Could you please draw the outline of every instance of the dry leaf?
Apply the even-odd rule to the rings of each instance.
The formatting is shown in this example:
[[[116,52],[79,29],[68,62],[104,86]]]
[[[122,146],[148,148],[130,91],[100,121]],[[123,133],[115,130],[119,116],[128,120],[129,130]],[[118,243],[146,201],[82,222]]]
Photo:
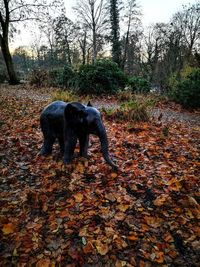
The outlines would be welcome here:
[[[107,244],[102,243],[102,242],[98,240],[95,242],[95,246],[97,250],[97,252],[101,255],[106,255],[107,254],[109,249]]]
[[[6,223],[8,224],[4,224],[2,230],[5,235],[7,235],[13,233],[14,233],[15,229],[14,225],[11,223]]]

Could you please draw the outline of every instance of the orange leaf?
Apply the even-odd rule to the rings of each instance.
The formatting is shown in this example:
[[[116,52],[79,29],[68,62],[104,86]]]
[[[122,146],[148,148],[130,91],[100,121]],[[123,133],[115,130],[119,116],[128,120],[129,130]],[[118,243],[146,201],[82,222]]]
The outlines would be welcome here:
[[[134,241],[138,239],[139,238],[135,235],[131,235],[126,238],[129,240]]]
[[[85,167],[82,163],[78,163],[76,166],[76,171],[80,173],[84,173]]]
[[[69,215],[69,211],[68,210],[64,210],[60,212],[60,217],[63,218],[70,216]]]
[[[114,241],[118,249],[121,249],[127,247],[127,244],[124,239],[117,235],[114,235],[113,237],[113,241]]]
[[[178,158],[177,156],[177,160],[179,163],[187,161],[185,160],[187,159],[183,156],[179,156]]]
[[[170,235],[169,233],[165,235],[164,238],[165,242],[172,242],[173,240],[172,235],[171,237],[171,233]]]
[[[50,267],[51,265],[50,264],[50,260],[48,259],[42,259],[38,261],[36,265],[36,267]]]
[[[158,217],[145,216],[145,219],[148,225],[154,228],[156,228],[160,227],[160,226],[163,221],[164,220]]]
[[[163,153],[163,154],[165,158],[169,159],[171,155],[170,153],[166,152]]]
[[[164,259],[164,253],[162,252],[155,252],[156,256],[156,257],[155,261],[159,263],[163,263]]]
[[[120,204],[119,206],[118,204],[118,209],[123,212],[125,212],[129,207],[129,205],[125,204]]]
[[[110,193],[106,194],[105,193],[105,198],[113,202],[117,199],[116,198],[114,194]]]
[[[115,218],[117,221],[121,221],[124,220],[125,216],[126,215],[122,212],[119,212],[115,214]]]
[[[110,176],[112,176],[110,177],[114,179],[119,175],[117,173],[112,172]]]
[[[84,227],[81,229],[80,228],[79,235],[81,237],[88,236],[88,228],[86,226]]]
[[[162,206],[166,200],[167,200],[168,196],[164,194],[161,195],[154,200],[153,203],[154,205],[158,206]]]
[[[14,225],[11,223],[7,223],[9,224],[4,224],[3,228],[2,229],[3,233],[6,235],[13,233],[15,229]]]
[[[177,252],[174,250],[172,250],[168,252],[168,255],[172,258],[176,258],[177,256]]]
[[[94,247],[92,243],[90,242],[88,242],[83,248],[84,253],[87,254],[92,253],[94,251]]]
[[[108,251],[108,249],[109,249],[107,244],[102,243],[101,241],[97,240],[95,245],[97,250],[100,255],[106,255]]]
[[[83,199],[83,194],[79,193],[78,192],[75,196],[74,194],[75,202],[76,202],[80,203]]]

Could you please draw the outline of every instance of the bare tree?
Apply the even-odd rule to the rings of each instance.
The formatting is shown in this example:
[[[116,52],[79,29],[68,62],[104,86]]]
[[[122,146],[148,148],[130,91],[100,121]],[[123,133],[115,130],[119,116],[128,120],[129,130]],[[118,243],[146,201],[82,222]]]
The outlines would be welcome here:
[[[44,18],[48,12],[49,7],[53,5],[47,4],[47,0],[28,0],[30,1],[24,0],[1,0],[0,5],[0,44],[2,52],[6,65],[9,77],[10,84],[17,84],[18,80],[15,72],[11,55],[9,47],[9,38],[12,37],[13,31],[14,33],[16,23],[22,22],[26,22],[27,20],[34,19]],[[55,6],[59,3],[56,1],[53,2]]]
[[[183,9],[175,14],[172,19],[171,23],[173,26],[175,32],[180,31],[182,35],[182,40],[183,44],[187,47],[186,59],[188,60],[192,54],[193,50],[196,48],[199,43],[200,37],[200,1],[195,2],[197,3],[191,5],[191,4],[187,6],[183,6]]]
[[[92,33],[92,42],[93,54],[92,61],[95,62],[97,58],[98,48],[98,39],[101,35],[105,29],[105,27],[108,21],[107,18],[107,12],[105,0],[77,0],[76,7],[75,5],[74,9],[77,14],[82,25],[85,25]]]
[[[82,64],[85,65],[87,61],[87,52],[89,48],[89,51],[92,47],[91,46],[91,42],[89,42],[90,35],[89,35],[88,31],[88,27],[85,25],[83,25],[78,27],[78,33],[77,31],[78,36],[78,40],[82,56]]]
[[[171,38],[170,29],[170,25],[168,24],[162,23],[159,23],[152,25],[148,28],[146,33],[144,35],[144,47],[142,60],[143,68],[145,68],[146,78],[147,76],[148,80],[154,84],[160,83],[161,79],[163,79],[163,75],[160,75],[161,70],[161,66],[164,67],[166,72],[167,72],[166,60],[168,51],[169,49],[169,45]],[[164,62],[165,60],[165,64],[161,64]]]
[[[141,22],[140,18],[141,16],[141,12],[138,5],[137,6],[136,0],[128,0],[125,2],[124,17],[124,26],[126,29],[126,31],[123,38],[123,54],[121,66],[124,69],[127,58],[127,54],[129,45],[129,40],[130,36],[135,36],[136,38],[136,42],[138,42],[138,38],[137,35],[140,35],[140,37],[142,33],[141,28]],[[131,44],[133,44],[133,39],[132,37]]]
[[[76,28],[74,23],[69,19],[65,16],[64,15],[59,17],[55,20],[55,27],[54,27],[56,43],[60,50],[61,51],[60,56],[64,58],[66,63],[67,62],[70,66],[72,63],[72,50],[74,41],[76,37]]]

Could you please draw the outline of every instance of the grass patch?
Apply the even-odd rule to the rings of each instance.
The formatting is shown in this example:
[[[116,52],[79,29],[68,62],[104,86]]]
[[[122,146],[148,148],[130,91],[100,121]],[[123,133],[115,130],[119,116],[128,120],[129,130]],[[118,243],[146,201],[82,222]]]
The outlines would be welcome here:
[[[51,96],[52,101],[55,101],[60,100],[66,102],[78,101],[78,97],[71,91],[63,91],[59,90],[54,92],[51,94]]]
[[[145,122],[149,120],[149,112],[147,107],[144,103],[142,104],[136,101],[137,100],[133,100],[131,101],[125,102],[121,104],[118,108],[108,109],[103,108],[102,111],[105,115],[107,119],[113,119],[119,121],[124,121],[122,120],[131,121],[135,121],[139,122],[140,121]]]
[[[126,91],[119,91],[117,94],[117,98],[118,102],[121,102],[119,103],[123,102],[130,101],[134,99],[135,99],[135,95],[129,90],[124,90]]]
[[[120,103],[119,107],[109,109],[103,108],[102,111],[107,119],[110,119],[120,121],[124,121],[122,120],[128,121],[141,122],[145,122],[149,120],[150,116],[150,112],[152,108],[156,105],[157,101],[155,97],[151,96],[145,96],[141,94],[134,94],[129,91],[125,91],[123,92],[119,92],[118,95],[118,102]]]
[[[119,108],[106,110],[105,114],[107,118],[111,118],[120,121],[126,120],[131,121],[148,121],[149,119],[149,114],[145,105],[141,105],[137,102],[135,101],[130,101],[120,105]]]

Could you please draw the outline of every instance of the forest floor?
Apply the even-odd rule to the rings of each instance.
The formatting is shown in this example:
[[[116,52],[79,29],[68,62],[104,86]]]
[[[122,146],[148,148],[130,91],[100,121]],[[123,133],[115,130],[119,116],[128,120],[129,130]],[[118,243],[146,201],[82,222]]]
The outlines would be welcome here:
[[[200,209],[199,205],[200,197],[199,187],[200,171],[200,117],[198,112],[188,112],[173,104],[161,103],[153,110],[152,118],[149,122],[135,123],[126,121],[104,120],[108,134],[110,153],[119,167],[119,171],[113,171],[102,159],[98,138],[91,136],[90,159],[75,158],[70,166],[64,166],[56,144],[52,157],[42,157],[38,153],[42,144],[42,136],[39,125],[39,118],[41,110],[50,100],[50,91],[45,89],[41,91],[28,88],[25,84],[17,87],[5,86],[0,87],[0,244],[0,266],[34,266],[38,267],[63,266],[73,267],[80,266],[136,266],[140,267],[169,266],[178,266],[183,267],[199,266],[200,244]],[[103,105],[116,105],[116,101],[99,99],[91,102],[99,107]]]
[[[162,112],[162,116],[161,121],[166,123],[168,122],[170,123],[174,121],[183,123],[191,125],[196,125],[200,126],[200,110],[191,112],[183,109],[178,105],[168,102],[162,102],[157,105],[152,111],[152,117],[156,118],[161,117]],[[15,99],[30,99],[36,101],[47,101],[47,102],[51,101],[52,96],[50,95],[54,92],[55,88],[42,88],[44,89],[30,88],[25,84],[23,85],[13,86],[5,85],[0,85],[0,95],[17,97]],[[98,108],[103,108],[101,107],[108,108],[117,107],[117,102],[113,98],[109,99],[96,98],[91,100],[93,105]]]

